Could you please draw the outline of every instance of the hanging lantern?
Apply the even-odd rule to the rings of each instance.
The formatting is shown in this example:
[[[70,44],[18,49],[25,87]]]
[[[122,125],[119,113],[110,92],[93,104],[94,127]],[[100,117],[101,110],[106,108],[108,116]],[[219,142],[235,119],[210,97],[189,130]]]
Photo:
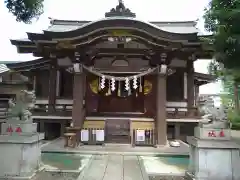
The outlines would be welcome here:
[[[115,91],[116,87],[115,86],[115,79],[113,78],[111,78],[111,91]]]
[[[136,89],[138,88],[137,82],[137,78],[138,77],[134,76],[133,81],[133,88]]]
[[[125,90],[129,91],[128,90],[130,89],[129,84],[129,79],[127,78],[125,78]]]
[[[100,85],[101,89],[104,89],[105,87],[105,76],[102,76],[101,79],[101,84]]]

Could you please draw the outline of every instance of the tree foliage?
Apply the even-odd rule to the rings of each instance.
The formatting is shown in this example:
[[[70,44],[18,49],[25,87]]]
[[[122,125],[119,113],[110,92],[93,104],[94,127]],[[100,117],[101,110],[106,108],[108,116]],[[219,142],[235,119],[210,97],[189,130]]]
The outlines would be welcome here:
[[[235,109],[240,115],[239,98],[240,71],[240,63],[239,59],[240,55],[240,0],[211,0],[208,6],[205,10],[204,18],[205,22],[205,29],[213,33],[213,37],[214,61],[209,65],[209,70],[219,76],[223,82],[225,91],[227,87],[229,95],[233,94],[234,98]]]
[[[238,60],[240,56],[240,0],[211,0],[208,6],[205,10],[204,21],[205,19],[205,29],[213,33],[214,38],[214,42],[213,44],[215,52],[215,57],[217,62],[223,63],[225,68],[230,69],[240,69],[240,61]]]
[[[31,23],[33,19],[37,19],[43,12],[43,1],[45,0],[5,0],[5,4],[6,6],[12,14],[16,17],[16,21],[21,22],[27,23]]]

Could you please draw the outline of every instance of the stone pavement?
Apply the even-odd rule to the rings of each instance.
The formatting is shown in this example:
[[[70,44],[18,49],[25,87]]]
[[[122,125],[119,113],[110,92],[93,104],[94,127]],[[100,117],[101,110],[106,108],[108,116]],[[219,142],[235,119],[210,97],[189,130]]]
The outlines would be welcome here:
[[[231,135],[233,140],[238,144],[240,144],[240,131],[238,130],[231,130]]]
[[[137,156],[133,156],[113,155],[95,155],[90,163],[88,167],[86,167],[80,175],[77,180],[113,180],[111,179],[118,180],[148,180],[148,177],[140,161]]]

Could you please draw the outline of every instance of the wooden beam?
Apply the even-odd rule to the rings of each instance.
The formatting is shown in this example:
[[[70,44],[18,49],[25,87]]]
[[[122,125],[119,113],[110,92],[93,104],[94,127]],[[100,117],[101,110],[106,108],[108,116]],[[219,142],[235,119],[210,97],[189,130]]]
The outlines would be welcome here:
[[[43,65],[41,66],[34,66],[36,67],[32,66],[34,67],[29,67],[23,68],[15,69],[13,70],[19,72],[23,72],[30,71],[40,69],[47,69],[45,68],[49,69],[50,65]]]

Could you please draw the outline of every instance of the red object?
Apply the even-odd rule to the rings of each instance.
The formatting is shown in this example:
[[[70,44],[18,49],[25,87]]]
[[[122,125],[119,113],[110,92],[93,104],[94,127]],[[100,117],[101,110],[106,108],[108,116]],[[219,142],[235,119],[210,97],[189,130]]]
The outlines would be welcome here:
[[[22,130],[20,127],[17,127],[15,132],[19,133],[23,131]]]
[[[7,129],[7,133],[8,132],[12,133],[13,131],[12,127],[10,125]]]
[[[219,134],[220,137],[225,137],[224,131],[222,129],[221,132]]]
[[[208,137],[216,137],[216,135],[215,131],[211,131],[208,133]]]

